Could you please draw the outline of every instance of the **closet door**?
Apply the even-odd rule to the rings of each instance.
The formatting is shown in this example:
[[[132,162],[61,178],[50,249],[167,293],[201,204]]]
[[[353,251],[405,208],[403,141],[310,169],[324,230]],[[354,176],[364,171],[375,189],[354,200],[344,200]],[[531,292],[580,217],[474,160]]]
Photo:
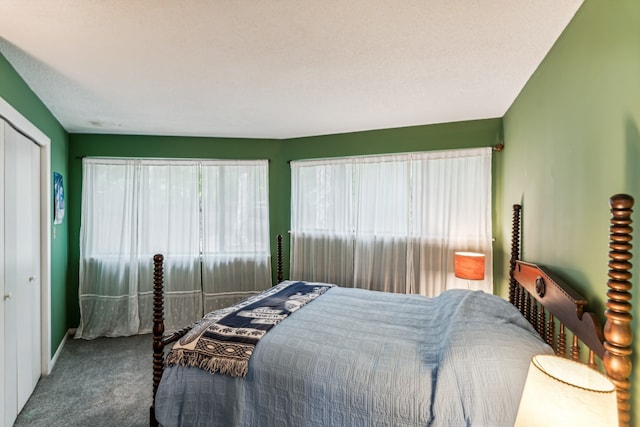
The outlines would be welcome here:
[[[2,348],[4,353],[4,426],[10,426],[32,393],[39,379],[41,371],[40,359],[41,349],[40,280],[40,151],[37,145],[5,123],[4,128],[4,296],[4,344]]]

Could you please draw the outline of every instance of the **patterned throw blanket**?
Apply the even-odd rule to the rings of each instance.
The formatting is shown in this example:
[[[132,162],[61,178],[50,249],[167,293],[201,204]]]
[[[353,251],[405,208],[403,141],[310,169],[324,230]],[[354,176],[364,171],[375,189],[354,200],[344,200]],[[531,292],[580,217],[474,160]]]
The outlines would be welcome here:
[[[213,373],[217,372],[236,377],[245,376],[248,370],[248,362],[259,340],[272,328],[291,314],[324,293],[334,285],[300,282],[284,282],[261,293],[246,299],[230,307],[208,313],[174,346],[167,356],[166,365],[175,365],[196,366]]]

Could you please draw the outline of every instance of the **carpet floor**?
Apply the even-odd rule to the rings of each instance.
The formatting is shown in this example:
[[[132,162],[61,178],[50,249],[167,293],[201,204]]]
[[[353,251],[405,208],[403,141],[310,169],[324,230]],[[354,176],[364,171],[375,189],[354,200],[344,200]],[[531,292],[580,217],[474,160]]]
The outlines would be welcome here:
[[[139,335],[139,336],[115,338],[100,338],[90,341],[74,339],[68,339],[50,375],[40,379],[33,394],[19,415],[14,425],[18,427],[55,426],[102,427],[148,426],[149,408],[152,396],[152,335]]]

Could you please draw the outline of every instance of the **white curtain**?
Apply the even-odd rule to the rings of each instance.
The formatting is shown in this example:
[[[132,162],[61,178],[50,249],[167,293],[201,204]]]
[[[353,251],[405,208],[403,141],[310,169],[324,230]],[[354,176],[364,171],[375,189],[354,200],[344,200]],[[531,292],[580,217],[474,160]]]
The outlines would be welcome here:
[[[353,286],[353,252],[354,244],[353,231],[354,199],[352,194],[354,166],[350,159],[335,159],[329,164],[322,161],[292,161],[291,248],[290,278],[295,279],[302,279]]]
[[[237,212],[223,212],[213,220],[204,218],[201,202],[211,199],[224,208],[231,193],[237,196],[237,189],[227,188],[224,192],[210,195],[205,193],[208,189],[201,178],[207,169],[224,167],[212,161],[127,159],[83,159],[83,183],[80,243],[80,283],[79,292],[81,320],[75,337],[90,339],[100,336],[123,336],[150,332],[152,327],[153,294],[153,254],[160,253],[164,254],[165,326],[168,331],[183,327],[200,318],[203,313],[202,249],[208,245],[207,240],[221,235],[230,236],[229,217],[248,224],[253,220],[266,222],[265,230],[268,238],[268,217],[253,218]],[[270,283],[270,264],[267,256],[267,266],[247,284],[232,277],[226,285],[230,289],[235,286],[256,291],[266,288]],[[244,192],[241,197],[260,197],[260,199],[242,200],[246,204],[267,205],[267,198],[263,191]],[[244,165],[246,170],[259,169],[262,175],[267,167],[266,161]],[[233,260],[229,263],[237,268],[238,260]],[[228,179],[227,186],[233,186],[235,182]],[[226,248],[222,247],[219,253],[224,254]],[[209,229],[207,234],[203,234],[203,228]]]
[[[219,161],[215,163],[203,163],[202,176],[203,218],[204,235],[203,244],[203,284],[205,312],[231,305],[259,291],[271,287],[271,267],[268,212],[268,161]]]
[[[292,220],[291,278],[323,281],[375,290],[434,296],[449,288],[471,288],[492,292],[491,179],[491,148],[481,148],[376,156],[369,156],[292,162]],[[458,250],[480,252],[486,255],[486,280],[472,282],[455,278],[453,270],[454,252]]]

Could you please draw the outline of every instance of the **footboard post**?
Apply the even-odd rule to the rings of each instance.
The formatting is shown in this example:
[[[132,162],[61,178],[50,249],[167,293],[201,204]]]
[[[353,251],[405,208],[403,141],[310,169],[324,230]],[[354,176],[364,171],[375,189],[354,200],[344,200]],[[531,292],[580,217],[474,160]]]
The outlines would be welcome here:
[[[518,304],[516,297],[517,283],[514,277],[514,271],[516,266],[516,262],[519,258],[520,254],[520,221],[521,205],[515,203],[513,206],[512,235],[512,240],[509,273],[509,301],[514,305],[518,306],[519,310],[521,308]]]
[[[283,254],[282,243],[283,237],[280,233],[277,237],[277,283],[281,283],[284,279],[283,272]]]
[[[606,321],[604,329],[604,341],[605,352],[603,360],[607,375],[614,384],[617,392],[619,427],[627,427],[631,425],[631,403],[630,380],[632,369],[630,357],[632,351],[631,308],[631,274],[630,270],[633,265],[629,262],[631,258],[632,238],[631,215],[634,202],[632,196],[621,194],[612,196],[610,200],[611,214],[609,263],[607,300]]]
[[[163,255],[158,254],[153,257],[154,267],[153,312],[153,328],[152,330],[153,340],[153,400],[150,409],[150,427],[159,426],[155,416],[155,397],[162,374],[163,369],[164,347],[163,339],[164,331],[164,318],[163,307],[164,303],[163,292]]]

